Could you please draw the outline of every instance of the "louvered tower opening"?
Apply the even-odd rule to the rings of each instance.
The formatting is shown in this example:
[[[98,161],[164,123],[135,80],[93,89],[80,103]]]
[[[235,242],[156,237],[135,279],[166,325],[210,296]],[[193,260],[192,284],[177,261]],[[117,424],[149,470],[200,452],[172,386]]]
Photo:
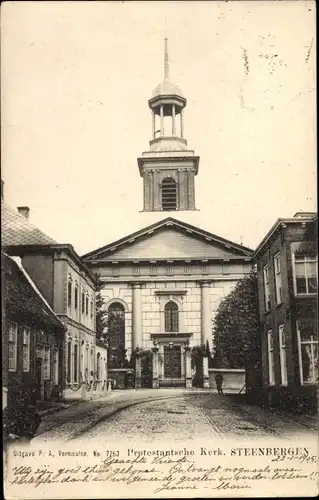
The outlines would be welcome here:
[[[165,178],[162,183],[162,209],[166,211],[172,210],[176,210],[177,208],[177,186],[175,180],[172,178]]]

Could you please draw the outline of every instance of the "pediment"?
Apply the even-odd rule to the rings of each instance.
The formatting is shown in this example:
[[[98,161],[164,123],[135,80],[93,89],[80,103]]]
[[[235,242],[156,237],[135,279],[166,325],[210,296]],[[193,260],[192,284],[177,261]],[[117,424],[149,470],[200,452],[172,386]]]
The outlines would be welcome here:
[[[102,248],[83,256],[84,260],[88,262],[96,261],[133,260],[186,259],[228,259],[244,257],[249,257],[253,254],[250,249],[241,246],[185,223],[170,218],[148,227]]]

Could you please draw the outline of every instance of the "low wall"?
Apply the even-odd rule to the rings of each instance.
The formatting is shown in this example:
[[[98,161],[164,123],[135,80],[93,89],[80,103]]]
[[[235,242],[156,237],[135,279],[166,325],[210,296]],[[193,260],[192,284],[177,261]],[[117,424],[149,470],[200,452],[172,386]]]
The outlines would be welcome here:
[[[106,381],[102,381],[95,384],[82,384],[77,387],[72,388],[68,387],[63,390],[63,400],[67,402],[68,401],[83,400],[91,400],[100,397],[107,394],[111,389],[110,384]]]
[[[108,369],[108,380],[114,380],[116,384],[111,387],[114,389],[119,389],[134,388],[134,372],[129,368],[111,368],[113,369]]]
[[[209,387],[217,390],[215,378],[216,374],[219,373],[223,376],[223,382],[222,387],[224,392],[227,392],[229,390],[232,392],[239,392],[242,388],[244,393],[244,387],[245,381],[245,369],[221,369],[209,368]]]

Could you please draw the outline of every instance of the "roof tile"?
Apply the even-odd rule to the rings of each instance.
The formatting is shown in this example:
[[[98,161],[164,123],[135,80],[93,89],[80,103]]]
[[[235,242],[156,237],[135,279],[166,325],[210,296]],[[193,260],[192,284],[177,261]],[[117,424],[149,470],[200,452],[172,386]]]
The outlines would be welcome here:
[[[56,244],[57,242],[48,236],[35,226],[28,221],[25,217],[17,212],[5,202],[1,199],[2,239],[2,246],[17,245],[39,245]]]

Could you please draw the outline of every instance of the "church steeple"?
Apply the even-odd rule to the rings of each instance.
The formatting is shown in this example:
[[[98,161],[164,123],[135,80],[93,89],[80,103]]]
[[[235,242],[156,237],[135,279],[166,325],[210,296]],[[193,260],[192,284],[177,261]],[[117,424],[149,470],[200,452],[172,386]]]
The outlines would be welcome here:
[[[150,147],[149,152],[144,152],[138,160],[140,174],[143,178],[144,190],[144,205],[143,210],[147,212],[173,210],[195,210],[195,194],[194,177],[198,172],[199,157],[194,156],[194,152],[187,149],[187,141],[184,136],[184,119],[183,112],[187,102],[178,86],[171,82],[169,72],[168,40],[165,38],[164,57],[164,80],[155,89],[148,103],[152,113],[152,137],[149,143]]]

